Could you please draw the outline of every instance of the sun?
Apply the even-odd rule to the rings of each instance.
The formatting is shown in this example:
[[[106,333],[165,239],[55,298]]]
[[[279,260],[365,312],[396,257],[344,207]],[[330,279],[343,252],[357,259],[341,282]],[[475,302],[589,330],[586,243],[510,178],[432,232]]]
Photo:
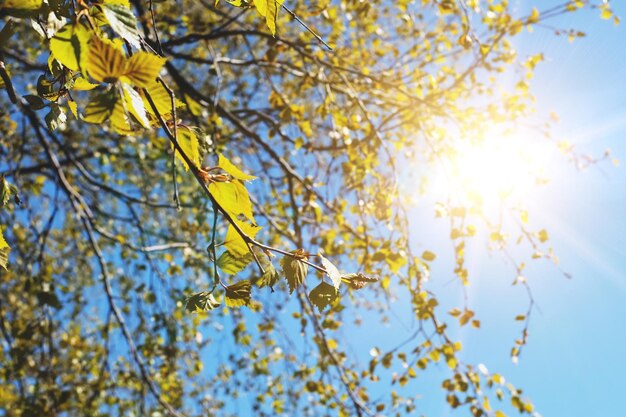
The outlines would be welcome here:
[[[529,134],[491,129],[477,137],[462,141],[449,156],[447,166],[448,192],[463,203],[475,205],[490,205],[500,203],[505,200],[513,202],[527,198],[529,193],[538,185],[546,182],[546,165],[550,152],[546,144]]]

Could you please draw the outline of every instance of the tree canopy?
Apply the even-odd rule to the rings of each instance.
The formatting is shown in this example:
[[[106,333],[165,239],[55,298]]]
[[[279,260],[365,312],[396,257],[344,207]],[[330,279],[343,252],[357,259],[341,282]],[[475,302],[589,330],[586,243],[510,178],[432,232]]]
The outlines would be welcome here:
[[[521,6],[505,0],[326,1],[292,3],[278,0],[173,1],[153,0],[0,0],[0,88],[1,233],[0,238],[0,408],[6,416],[93,416],[320,415],[358,416],[422,414],[414,399],[419,376],[440,363],[448,369],[439,399],[469,415],[502,417],[512,412],[533,415],[534,406],[521,390],[479,364],[461,361],[462,344],[449,331],[464,326],[480,328],[480,320],[467,300],[451,307],[433,281],[450,278],[431,276],[431,267],[440,252],[451,247],[449,271],[458,284],[449,290],[464,294],[474,278],[466,260],[467,248],[477,242],[511,262],[511,279],[529,305],[511,324],[520,328],[510,354],[516,362],[526,344],[534,302],[525,274],[526,263],[541,259],[557,262],[546,229],[529,221],[521,183],[475,165],[465,163],[469,154],[487,154],[498,147],[521,152],[509,133],[524,124],[533,111],[532,78],[543,52],[519,53],[515,40],[537,30],[574,40],[585,35],[582,28],[558,27],[558,16],[589,11],[617,23],[609,1],[574,0]],[[408,306],[404,342],[394,345],[363,346],[357,338],[395,320],[391,308],[397,301]],[[597,161],[549,135],[551,116],[532,132],[579,166]],[[442,236],[427,236],[411,225],[416,203],[445,226]],[[516,173],[534,182],[544,180],[531,164],[521,164]]]

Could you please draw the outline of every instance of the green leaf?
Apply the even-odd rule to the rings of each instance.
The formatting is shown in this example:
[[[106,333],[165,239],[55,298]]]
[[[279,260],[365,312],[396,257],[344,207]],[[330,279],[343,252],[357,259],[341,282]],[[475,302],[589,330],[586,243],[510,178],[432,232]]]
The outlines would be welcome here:
[[[232,285],[226,287],[225,302],[228,307],[237,307],[246,306],[250,304],[251,298],[251,284],[249,280],[244,280],[236,283]]]
[[[44,101],[39,96],[33,95],[24,95],[23,97],[28,103],[32,109],[37,110],[43,109],[46,105]]]
[[[342,277],[337,268],[330,261],[320,254],[319,256],[328,276],[329,276],[335,288],[339,290],[340,284],[341,286]]]
[[[257,178],[257,177],[250,175],[246,174],[243,172],[233,164],[225,157],[221,154],[218,154],[218,166],[227,173],[231,175],[232,177],[242,181],[253,180]]]
[[[268,261],[267,265],[262,263],[265,273],[261,277],[256,283],[260,288],[268,286],[273,290],[274,285],[278,282],[280,278],[279,274],[272,263]]]
[[[4,176],[0,176],[0,207],[6,206],[10,200],[11,197],[14,197],[16,204],[20,204],[20,200],[18,194],[18,189],[12,184]]]
[[[309,294],[309,298],[313,304],[317,307],[320,312],[324,310],[324,308],[332,303],[336,299],[338,295],[338,291],[334,286],[326,282],[322,282],[312,290]]]
[[[102,10],[109,24],[115,33],[127,41],[136,48],[140,48],[140,39],[139,32],[137,28],[137,21],[133,13],[129,7],[112,2],[106,1],[102,4]]]
[[[277,283],[280,278],[280,276],[274,266],[269,256],[265,252],[261,250],[257,247],[252,248],[265,272],[260,278],[256,279],[254,283],[260,288],[268,286],[273,290],[273,286]]]
[[[248,253],[244,256],[238,257],[233,256],[230,252],[226,251],[220,255],[217,261],[218,267],[224,272],[228,274],[233,275],[239,272],[245,268],[254,258],[252,253]]]
[[[205,311],[209,311],[214,309],[220,306],[220,304],[214,297],[212,293],[206,292],[199,292],[187,298],[186,303],[186,309],[191,312]]]
[[[290,295],[294,291],[296,287],[300,286],[304,281],[308,272],[308,265],[301,260],[306,258],[302,249],[299,249],[291,253],[294,255],[285,255],[281,261],[282,267],[290,289]]]

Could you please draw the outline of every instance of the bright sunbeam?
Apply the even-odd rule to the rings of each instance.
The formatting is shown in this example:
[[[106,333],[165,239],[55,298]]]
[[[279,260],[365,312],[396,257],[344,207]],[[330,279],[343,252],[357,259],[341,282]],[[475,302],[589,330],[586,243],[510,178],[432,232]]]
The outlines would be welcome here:
[[[448,191],[462,202],[477,205],[489,205],[506,200],[514,202],[527,198],[530,191],[538,184],[545,182],[545,173],[547,158],[550,153],[546,144],[538,143],[531,135],[513,134],[503,132],[489,131],[479,138],[463,142],[450,157],[447,171]]]

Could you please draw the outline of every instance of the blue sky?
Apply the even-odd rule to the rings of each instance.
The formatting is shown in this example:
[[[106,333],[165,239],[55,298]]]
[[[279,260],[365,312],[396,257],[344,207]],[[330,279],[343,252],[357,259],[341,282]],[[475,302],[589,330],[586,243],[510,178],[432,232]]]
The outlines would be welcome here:
[[[560,260],[558,268],[546,261],[531,262],[526,273],[537,307],[533,312],[529,340],[517,365],[511,362],[510,350],[522,327],[513,317],[526,312],[528,302],[522,287],[510,285],[516,273],[498,254],[470,248],[467,261],[471,270],[472,283],[468,292],[469,302],[481,321],[481,329],[463,328],[454,336],[463,343],[462,359],[469,363],[483,363],[491,372],[505,375],[507,380],[524,390],[524,397],[530,398],[541,416],[594,417],[624,416],[621,400],[626,383],[626,249],[626,60],[626,23],[619,26],[601,19],[597,11],[565,16],[554,22],[563,27],[583,28],[588,35],[571,43],[564,37],[556,37],[547,30],[537,28],[515,41],[520,54],[544,52],[546,60],[537,67],[531,88],[536,98],[537,119],[545,119],[553,111],[562,119],[553,129],[553,136],[574,143],[580,152],[601,156],[608,147],[623,164],[617,168],[607,161],[580,172],[564,158],[557,158],[550,167],[551,182],[533,191],[528,200],[532,228],[547,228],[551,244]],[[368,362],[370,346],[377,345],[383,352],[394,347],[409,334],[398,321],[399,316],[407,327],[412,323],[404,299],[392,306],[394,312],[390,327],[381,326],[377,320],[368,326],[343,331],[362,367]],[[418,415],[443,416],[469,415],[467,410],[450,411],[440,384],[450,374],[445,364],[421,375],[407,386],[411,394],[423,396],[416,401]],[[446,306],[460,305],[463,295],[453,276],[450,255],[439,254],[433,268],[431,285]],[[430,237],[448,236],[447,223],[433,221],[432,210],[416,210],[413,228],[416,239],[427,246]],[[389,391],[388,377],[372,388],[374,395]],[[626,2],[614,2],[615,12],[626,18]],[[572,279],[565,278],[560,269],[571,274]],[[519,1],[519,7],[526,7],[528,2]],[[476,247],[485,245],[478,237]]]
[[[567,139],[584,152],[600,156],[606,148],[611,148],[613,155],[623,162],[618,168],[608,163],[579,172],[564,162],[555,164],[551,183],[537,191],[531,203],[532,222],[547,228],[562,268],[573,275],[571,281],[565,278],[552,266],[546,263],[532,266],[528,276],[538,306],[531,323],[529,342],[517,366],[511,363],[509,350],[517,330],[511,320],[524,309],[521,291],[509,285],[513,272],[495,256],[490,259],[473,259],[473,268],[481,278],[475,281],[470,292],[470,301],[480,314],[482,322],[481,330],[464,330],[460,337],[465,347],[464,356],[470,362],[483,362],[490,371],[505,374],[510,381],[523,388],[542,416],[622,416],[626,369],[626,225],[626,171],[626,25],[617,26],[599,19],[597,14],[589,13],[577,17],[569,16],[559,21],[567,26],[583,26],[588,36],[571,43],[538,30],[517,45],[522,50],[540,49],[546,53],[546,62],[539,66],[533,84],[539,115],[557,112],[562,120],[554,130],[555,137]],[[621,17],[626,16],[626,3],[614,2],[614,8]],[[454,414],[443,407],[438,415]]]
[[[551,244],[560,260],[558,268],[545,261],[531,262],[526,273],[537,305],[531,321],[529,341],[517,365],[511,362],[510,350],[522,327],[513,318],[527,310],[527,301],[523,288],[510,286],[516,272],[496,253],[467,250],[473,278],[468,301],[482,322],[481,329],[464,328],[455,336],[464,343],[462,358],[469,363],[482,363],[492,372],[503,374],[511,382],[524,390],[524,396],[531,399],[542,416],[588,417],[593,416],[623,416],[623,390],[626,386],[626,228],[626,39],[626,26],[599,19],[599,11],[565,16],[554,22],[563,27],[583,28],[588,35],[571,43],[564,37],[556,37],[546,30],[539,29],[518,39],[516,46],[520,53],[545,52],[546,61],[538,66],[531,88],[536,98],[537,119],[545,119],[552,111],[561,116],[552,136],[575,144],[579,152],[601,157],[607,147],[622,164],[617,167],[607,161],[580,172],[563,158],[557,158],[549,168],[550,183],[533,191],[528,202],[532,226],[537,230],[544,227],[548,230]],[[440,386],[442,375],[449,374],[444,366],[420,377],[410,386],[413,393],[424,395],[417,403],[417,412],[434,416],[465,415],[469,412],[450,411]],[[443,255],[434,264],[432,285],[443,293],[444,303],[460,305],[463,295],[452,275],[451,257]],[[366,345],[376,343],[384,353],[407,335],[396,323],[387,329],[369,330],[356,329],[349,335]],[[413,234],[424,244],[425,237],[446,236],[446,224],[433,223],[432,212],[416,210]],[[626,17],[626,2],[614,2],[616,14]],[[402,316],[402,300],[393,308]],[[559,268],[573,276],[567,280]],[[381,392],[390,387],[377,386]]]

